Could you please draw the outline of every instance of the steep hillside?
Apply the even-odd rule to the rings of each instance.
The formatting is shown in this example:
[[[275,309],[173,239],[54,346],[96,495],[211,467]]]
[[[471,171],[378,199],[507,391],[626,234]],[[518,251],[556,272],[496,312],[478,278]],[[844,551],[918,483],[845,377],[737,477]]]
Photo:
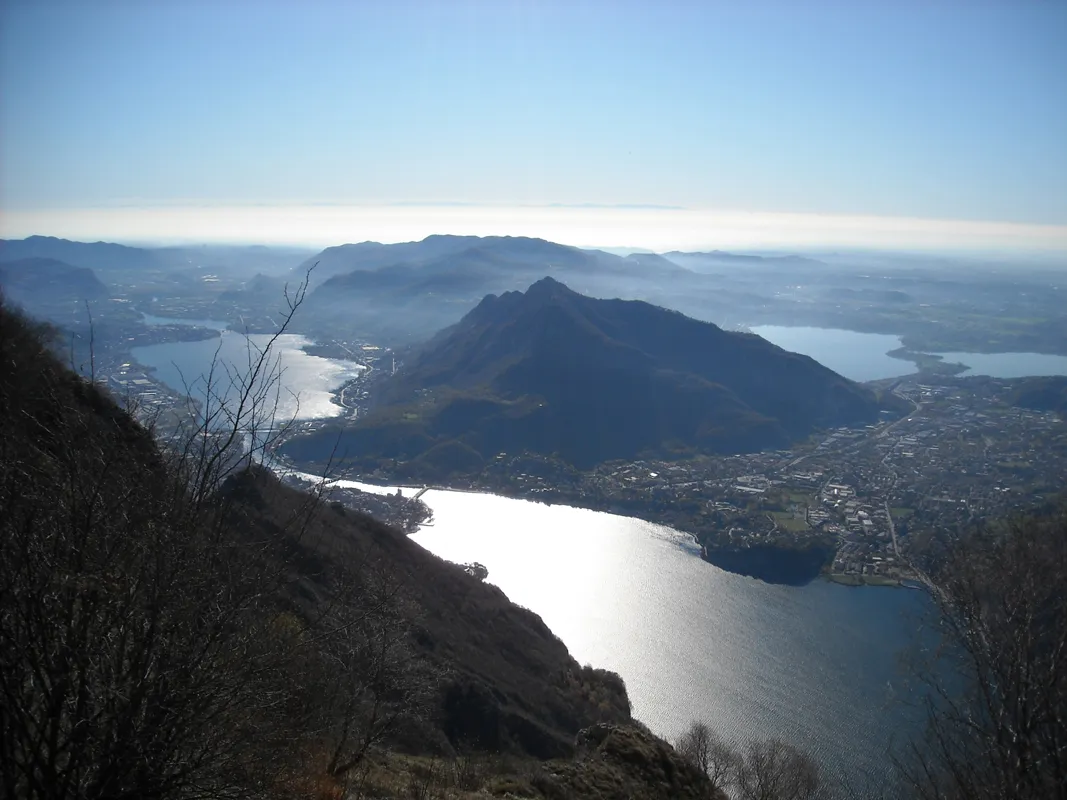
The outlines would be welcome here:
[[[462,568],[430,554],[399,531],[362,514],[331,504],[316,515],[298,550],[311,562],[376,563],[388,568],[391,578],[404,588],[414,626],[414,640],[420,653],[437,669],[439,682],[435,715],[429,727],[416,737],[444,747],[471,748],[493,752],[527,753],[543,759],[571,754],[577,731],[597,720],[622,722],[629,720],[629,706],[624,686],[618,676],[576,664],[565,647],[536,614],[512,604],[499,588],[470,576]],[[285,487],[270,475],[260,474],[244,487],[241,497],[243,519],[256,531],[265,531],[298,513],[305,495]]]
[[[875,395],[804,356],[785,351],[754,335],[734,333],[643,302],[595,299],[579,295],[551,278],[544,278],[526,291],[487,297],[458,324],[441,332],[383,389],[381,405],[365,419],[342,432],[341,450],[350,458],[420,460],[466,472],[500,452],[533,452],[558,455],[582,469],[609,459],[702,452],[741,452],[785,446],[819,428],[876,421],[880,407]],[[316,435],[293,440],[285,450],[297,460],[311,460],[338,432],[329,428]]]
[[[160,797],[229,796],[308,797],[310,784],[341,787],[354,766],[384,750],[443,755],[465,750],[544,758],[570,756],[579,730],[598,722],[628,723],[629,704],[619,676],[579,665],[537,616],[510,603],[500,590],[427,553],[393,528],[282,486],[268,473],[213,459],[212,437],[190,439],[179,449],[160,449],[150,434],[99,389],[72,374],[48,349],[46,332],[0,304],[0,415],[6,435],[0,441],[0,697],[0,782],[6,796],[89,796]]]

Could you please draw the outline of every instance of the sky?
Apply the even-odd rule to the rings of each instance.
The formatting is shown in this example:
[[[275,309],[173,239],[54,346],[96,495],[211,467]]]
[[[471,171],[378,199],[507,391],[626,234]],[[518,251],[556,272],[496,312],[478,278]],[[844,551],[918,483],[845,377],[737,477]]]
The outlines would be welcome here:
[[[864,246],[1067,249],[1067,4],[1057,0],[696,2],[511,0],[390,2],[135,0],[0,2],[0,236],[43,234],[124,240],[225,240],[329,244],[367,239],[392,241],[434,233],[522,233],[578,244],[650,247]]]

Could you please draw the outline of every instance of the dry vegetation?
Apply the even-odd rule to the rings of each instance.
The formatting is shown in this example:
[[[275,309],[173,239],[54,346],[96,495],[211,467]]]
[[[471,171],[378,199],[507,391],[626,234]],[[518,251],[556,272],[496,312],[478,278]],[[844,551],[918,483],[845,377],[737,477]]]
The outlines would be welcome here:
[[[511,604],[502,593],[423,551],[392,528],[285,488],[232,446],[253,428],[251,441],[270,443],[260,384],[249,381],[237,400],[191,430],[163,445],[93,384],[70,372],[48,349],[48,334],[0,304],[0,415],[6,428],[0,449],[0,783],[4,797],[221,797],[341,795],[384,748],[452,757],[459,748],[547,757],[570,755],[577,730],[600,719],[629,720],[626,692],[617,676],[581,668],[536,616]]]
[[[786,743],[765,741],[734,753],[697,723],[673,748],[632,722],[624,685],[617,675],[578,665],[537,615],[513,605],[498,589],[427,553],[392,527],[284,487],[233,445],[241,439],[269,451],[274,424],[260,380],[244,382],[236,405],[221,391],[194,425],[163,445],[99,389],[64,367],[47,346],[50,334],[0,304],[0,660],[0,797],[85,798],[399,797],[417,800],[487,797],[570,798],[719,798],[723,791],[743,800],[814,800],[827,794],[816,763]],[[1067,798],[1067,522],[1060,516],[961,536],[929,575],[949,669],[930,670],[929,736],[900,758],[907,796],[953,800]],[[252,363],[270,380],[270,352]]]

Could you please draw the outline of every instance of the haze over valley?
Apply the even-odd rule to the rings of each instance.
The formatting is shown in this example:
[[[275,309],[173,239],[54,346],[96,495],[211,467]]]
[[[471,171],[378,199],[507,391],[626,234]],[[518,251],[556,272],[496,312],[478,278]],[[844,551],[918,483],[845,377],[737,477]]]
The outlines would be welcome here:
[[[228,2],[0,3],[0,677],[0,797],[16,799],[297,800],[1067,800],[1067,166],[1067,7],[1055,3],[609,2]]]
[[[919,565],[936,549],[945,528],[1038,507],[1058,492],[1067,457],[1062,395],[1067,389],[1067,355],[1057,273],[1017,267],[1009,280],[992,267],[882,254],[877,278],[870,253],[849,264],[807,256],[715,253],[616,254],[570,248],[542,240],[442,236],[400,245],[345,245],[314,253],[257,247],[143,248],[39,238],[3,242],[2,286],[8,300],[59,327],[61,347],[77,367],[167,431],[239,402],[242,387],[229,385],[269,346],[272,383],[264,384],[282,435],[269,457],[283,474],[331,472],[339,501],[412,531],[431,552],[487,566],[488,578],[562,628],[565,643],[623,674],[638,712],[662,735],[674,736],[695,708],[686,695],[663,691],[642,620],[667,613],[656,591],[619,611],[626,654],[603,650],[596,606],[622,603],[630,578],[589,607],[569,592],[561,615],[555,590],[530,589],[530,537],[542,538],[509,517],[536,519],[522,506],[495,506],[493,494],[552,503],[565,536],[583,538],[598,525],[624,529],[627,543],[556,556],[601,576],[570,580],[615,583],[604,570],[654,580],[663,570],[710,578],[721,568],[797,594],[781,596],[716,578],[716,585],[755,604],[788,602],[806,625],[849,605],[849,586],[921,585]],[[858,750],[834,736],[852,706],[832,703],[798,728],[780,724],[793,702],[786,697],[745,729],[749,737],[802,737],[837,781],[892,780],[878,754],[892,744],[872,718]],[[889,663],[907,640],[904,604],[870,596],[886,638],[864,644],[851,626],[803,658],[828,670],[852,648],[866,649],[876,680],[850,684],[849,692],[897,720],[898,731],[919,730],[916,717],[894,703],[908,691]],[[787,678],[758,659],[729,680],[693,653],[671,668],[672,681],[696,682],[713,695],[728,688],[755,703],[744,676],[774,683]],[[968,358],[1029,348],[1037,366],[1032,377],[969,376]],[[696,703],[718,734],[742,747],[745,739],[726,721],[738,707]],[[662,530],[692,544],[660,554],[639,519],[671,526]],[[728,316],[738,332],[663,307],[670,298],[691,309],[707,297],[703,317]],[[500,550],[466,534],[475,519],[492,535],[516,538]],[[474,489],[460,518],[447,494],[425,487]],[[393,499],[367,483],[413,486]],[[298,305],[281,338],[271,341],[291,303]],[[935,352],[953,345],[974,351],[948,360]],[[559,516],[571,506],[599,511],[599,517]],[[837,697],[840,691],[817,681],[808,691]],[[752,328],[774,334],[784,348],[747,331]],[[737,659],[750,647],[743,638],[731,646]],[[819,364],[819,358],[843,365],[841,375]],[[606,298],[580,294],[562,280]]]

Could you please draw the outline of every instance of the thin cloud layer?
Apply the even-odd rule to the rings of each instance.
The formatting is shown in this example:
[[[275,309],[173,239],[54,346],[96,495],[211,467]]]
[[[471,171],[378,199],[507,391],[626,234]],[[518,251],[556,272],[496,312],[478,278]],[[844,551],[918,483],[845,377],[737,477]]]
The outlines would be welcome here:
[[[658,251],[727,248],[767,249],[870,248],[933,250],[1067,252],[1067,226],[889,217],[731,211],[727,210],[603,207],[407,205],[375,206],[313,205],[271,206],[160,206],[7,212],[0,220],[0,232],[6,239],[41,234],[84,240],[101,239],[132,242],[212,242],[325,245],[370,240],[388,243],[416,240],[435,233],[528,236],[581,246],[633,247]]]

